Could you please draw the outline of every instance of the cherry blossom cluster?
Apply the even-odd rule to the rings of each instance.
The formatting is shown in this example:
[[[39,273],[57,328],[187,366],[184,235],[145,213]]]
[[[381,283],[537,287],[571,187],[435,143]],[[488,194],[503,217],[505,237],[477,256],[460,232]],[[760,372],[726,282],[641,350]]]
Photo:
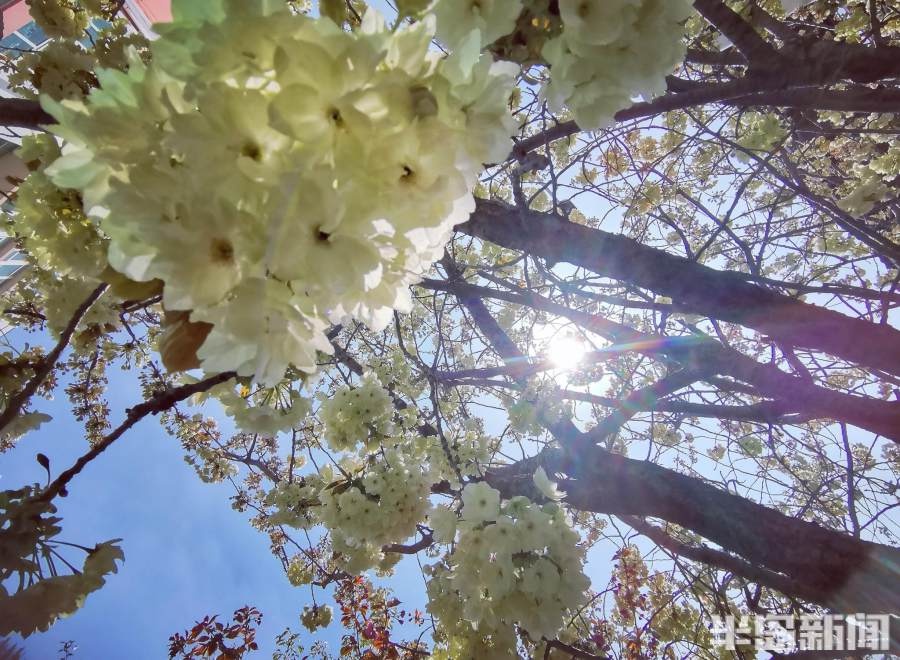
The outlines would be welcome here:
[[[552,108],[559,111],[567,107],[580,127],[589,129],[602,127],[612,122],[616,112],[630,105],[632,97],[639,96],[647,99],[665,92],[665,79],[684,58],[685,50],[682,25],[692,13],[690,0],[605,0],[599,3],[588,0],[560,0],[559,5],[564,28],[562,34],[551,40],[544,47],[542,53],[551,68],[550,82],[544,90]]]
[[[17,153],[31,171],[16,191],[16,208],[10,219],[12,229],[24,248],[33,267],[27,281],[19,284],[9,295],[19,305],[37,304],[41,307],[51,333],[57,335],[66,327],[75,311],[100,283],[105,273],[107,242],[90,219],[85,216],[77,190],[56,187],[46,173],[46,165],[60,156],[60,149],[53,137],[44,133],[25,137]],[[113,291],[105,295],[89,309],[79,324],[79,331],[92,327],[107,330],[118,327],[120,320],[119,311],[111,298],[130,299],[130,292],[113,286]],[[76,351],[97,349],[89,334],[84,336],[76,335],[72,345]]]
[[[17,60],[15,71],[10,74],[8,80],[10,89],[25,98],[37,98],[39,94],[45,94],[58,101],[66,99],[83,99],[96,84],[94,69],[98,67],[120,69],[128,68],[128,51],[135,49],[145,53],[148,45],[147,39],[139,33],[129,32],[125,19],[115,19],[91,38],[91,48],[85,47],[84,38],[86,32],[82,29],[78,35],[52,40],[39,50],[22,53]],[[53,33],[53,27],[36,19],[41,27],[49,34]]]
[[[426,450],[428,455],[428,461],[435,473],[455,487],[459,487],[458,478],[479,475],[484,466],[488,464],[491,456],[491,446],[489,437],[470,429],[449,440],[446,448],[438,438],[432,436]]]
[[[312,607],[305,606],[301,615],[301,622],[304,627],[311,632],[315,632],[317,629],[326,627],[331,623],[333,612],[331,606],[323,606],[313,605]]]
[[[413,454],[391,447],[368,460],[362,476],[343,483],[338,487],[324,489],[320,495],[322,505],[318,512],[320,519],[331,532],[332,544],[342,554],[350,572],[359,572],[379,564],[382,545],[402,541],[415,533],[417,522],[423,520],[430,506],[429,498],[432,481],[428,472]]]
[[[470,43],[493,50],[498,56],[528,65],[542,63],[550,66],[549,80],[542,91],[553,110],[559,112],[569,110],[581,129],[595,129],[611,123],[616,112],[628,106],[636,95],[648,99],[665,91],[665,77],[684,59],[683,24],[692,12],[689,0],[560,0],[556,4],[543,0],[486,0],[478,2],[461,2],[457,0],[438,0],[432,9],[438,20],[438,36],[451,48],[469,47]]]
[[[265,499],[266,504],[273,507],[274,511],[269,515],[268,522],[272,525],[284,525],[300,529],[307,529],[320,522],[314,510],[319,506],[319,496],[327,480],[320,475],[313,474],[296,481],[281,480],[268,494]]]
[[[301,553],[292,558],[287,568],[287,576],[290,583],[294,586],[300,586],[309,584],[315,579],[315,566],[310,563]]]
[[[558,396],[555,385],[552,381],[540,382],[536,381],[529,384],[517,399],[508,398],[505,403],[510,424],[512,430],[527,435],[539,434],[543,430],[542,421],[554,421],[571,416],[571,410]]]
[[[316,370],[316,353],[332,351],[324,332],[329,324],[352,317],[377,329],[410,304],[409,289],[439,255],[455,224],[464,221],[475,206],[471,193],[483,164],[504,158],[514,129],[507,103],[518,68],[510,63],[495,63],[478,49],[461,49],[446,57],[429,50],[435,24],[431,18],[392,30],[371,10],[357,31],[347,33],[328,19],[295,15],[275,2],[228,0],[224,11],[198,17],[199,9],[160,27],[149,66],[134,55],[127,72],[97,70],[99,85],[84,102],[41,100],[60,124],[52,130],[65,140],[63,155],[46,170],[56,185],[81,191],[87,213],[110,239],[109,264],[135,282],[162,280],[165,309],[190,311],[190,320],[213,326],[196,354],[207,372],[233,370],[271,386],[280,381],[289,365],[310,373]]]
[[[781,124],[777,116],[771,113],[746,112],[741,114],[736,123],[737,143],[746,150],[756,151],[765,153],[770,151],[785,140],[789,132]],[[750,162],[751,156],[743,151],[736,151],[735,156],[742,162]]]
[[[584,603],[590,582],[583,572],[584,553],[578,545],[579,538],[560,507],[553,503],[542,507],[521,496],[501,504],[500,493],[483,482],[468,484],[463,491],[461,518],[449,509],[438,509],[430,516],[436,539],[445,543],[454,542],[452,551],[443,562],[430,568],[431,577],[428,584],[429,608],[442,623],[442,631],[451,657],[515,657],[516,640],[515,625],[528,633],[532,640],[555,639],[567,615]]]
[[[353,450],[361,443],[368,446],[393,433],[394,427],[392,420],[394,409],[390,394],[373,375],[369,374],[363,378],[359,384],[353,387],[347,386],[337,389],[331,397],[323,403],[320,412],[320,418],[325,427],[325,437],[330,447],[336,451]]]
[[[329,531],[335,559],[343,570],[356,574],[375,567],[385,568],[390,563],[381,550],[385,544],[402,542],[416,532],[418,524],[424,521],[430,508],[429,496],[432,484],[436,482],[435,472],[424,460],[420,443],[410,438],[384,438],[378,453],[343,456],[336,471],[332,465],[323,465],[318,473],[311,473],[293,481],[281,480],[266,496],[265,503],[272,508],[267,523],[305,529],[321,524]]]
[[[884,145],[884,152],[874,156],[865,164],[854,164],[853,169],[854,178],[851,180],[848,193],[838,201],[838,205],[841,209],[855,217],[860,217],[872,211],[879,203],[890,199],[894,191],[893,187],[897,174],[900,170],[900,145],[895,141],[888,145]]]
[[[90,17],[84,8],[74,3],[63,0],[26,0],[29,7],[29,13],[50,38],[76,38],[82,36],[84,31],[87,27]],[[88,1],[83,4],[88,7],[97,5],[100,3]]]
[[[60,276],[71,276],[92,278],[98,281],[103,269],[107,244],[100,235],[94,223],[85,216],[77,192],[70,189],[60,189],[54,185],[46,174],[44,164],[52,162],[60,156],[60,149],[53,137],[47,134],[38,134],[24,138],[17,155],[33,169],[17,191],[13,228],[24,244],[33,263],[42,268],[53,271]]]
[[[227,383],[212,393],[224,406],[226,414],[234,420],[236,426],[245,433],[256,433],[269,437],[275,437],[279,433],[299,427],[301,423],[311,412],[310,404],[300,393],[287,385],[273,388],[260,388],[252,392],[250,386],[243,385],[236,389]]]
[[[0,410],[7,408],[12,397],[19,393],[33,375],[33,370],[26,366],[43,358],[43,351],[29,347],[26,351],[16,354],[8,350],[0,352]],[[11,447],[18,438],[35,429],[52,418],[49,415],[34,411],[22,411],[3,427],[0,433],[0,452],[4,452]]]

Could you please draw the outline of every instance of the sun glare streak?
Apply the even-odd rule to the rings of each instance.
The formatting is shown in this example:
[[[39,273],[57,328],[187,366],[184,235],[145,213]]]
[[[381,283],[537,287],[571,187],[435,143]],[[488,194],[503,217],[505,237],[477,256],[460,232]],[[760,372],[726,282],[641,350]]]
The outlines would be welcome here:
[[[564,370],[572,370],[580,364],[588,350],[588,348],[585,343],[571,336],[559,336],[552,339],[549,343],[545,351],[545,356],[556,368]]]

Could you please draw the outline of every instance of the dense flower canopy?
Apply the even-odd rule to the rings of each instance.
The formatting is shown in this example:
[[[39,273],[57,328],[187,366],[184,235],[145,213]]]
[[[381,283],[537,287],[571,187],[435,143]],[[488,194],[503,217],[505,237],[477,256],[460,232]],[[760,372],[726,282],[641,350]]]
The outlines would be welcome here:
[[[374,658],[720,657],[707,626],[710,613],[876,611],[897,601],[895,500],[900,463],[898,280],[900,13],[881,0],[817,0],[799,5],[772,0],[401,0],[387,17],[361,0],[174,0],[172,23],[155,25],[153,40],[136,33],[119,17],[121,2],[30,0],[31,16],[53,41],[6,63],[17,99],[0,101],[0,118],[35,129],[16,152],[29,173],[17,181],[9,228],[30,265],[2,313],[42,340],[0,353],[0,451],[50,421],[38,400],[63,389],[89,440],[84,456],[68,471],[37,454],[48,481],[0,495],[0,631],[28,635],[73,612],[120,567],[120,540],[84,546],[59,540],[63,527],[54,503],[107,448],[146,416],[158,415],[202,481],[233,484],[232,506],[266,534],[290,584],[304,589],[299,621],[312,635],[342,625],[341,655]],[[141,397],[115,429],[104,393],[109,370],[133,371]],[[424,578],[422,610],[404,605],[370,580],[413,568]],[[87,554],[72,564],[61,552]]]
[[[502,161],[509,152],[514,125],[508,106],[518,65],[495,61],[480,49],[514,31],[520,14],[550,26],[549,9],[538,3],[501,2],[469,5],[444,1],[413,25],[389,29],[377,12],[368,11],[358,30],[345,32],[329,19],[292,14],[286,6],[233,2],[188,11],[163,29],[145,65],[133,51],[124,71],[97,69],[99,88],[82,101],[82,93],[44,95],[44,105],[60,123],[53,131],[65,140],[63,155],[47,167],[46,176],[62,189],[81,189],[86,213],[107,239],[109,266],[134,282],[161,282],[165,309],[190,313],[173,320],[164,350],[169,367],[184,363],[175,357],[187,343],[207,372],[236,371],[273,387],[290,367],[313,373],[318,352],[331,351],[324,334],[329,324],[355,318],[377,331],[387,323],[393,310],[409,310],[408,289],[440,255],[454,225],[464,221],[473,210],[472,190],[483,164]],[[569,105],[584,128],[601,126],[635,94],[659,94],[664,74],[681,58],[680,24],[688,15],[686,4],[634,1],[610,8],[616,28],[598,36],[597,24],[608,24],[607,16],[564,2],[560,7],[561,24],[542,48],[553,73],[546,91],[552,106]],[[633,53],[617,45],[649,42],[672,44],[668,53],[639,48]],[[444,58],[428,47],[436,25],[451,54]],[[96,275],[97,256],[85,251],[82,275]],[[32,233],[38,240],[49,233],[39,227]]]
[[[428,20],[390,32],[376,12],[370,12],[357,32],[347,33],[328,19],[314,19],[252,3],[232,2],[222,17],[172,23],[153,45],[150,66],[134,60],[126,73],[100,72],[100,87],[83,103],[44,103],[61,123],[54,131],[66,140],[63,154],[46,172],[58,186],[83,190],[85,207],[109,238],[109,264],[134,282],[162,281],[165,309],[190,312],[190,321],[213,326],[197,355],[206,371],[234,370],[272,386],[281,380],[288,366],[314,372],[317,352],[331,350],[324,334],[329,323],[353,317],[378,330],[386,324],[392,309],[409,309],[408,288],[440,254],[454,224],[464,221],[474,207],[471,192],[482,163],[505,157],[513,124],[506,105],[515,70],[466,47],[445,60],[428,51],[434,23]],[[247,33],[267,36],[248,45]]]

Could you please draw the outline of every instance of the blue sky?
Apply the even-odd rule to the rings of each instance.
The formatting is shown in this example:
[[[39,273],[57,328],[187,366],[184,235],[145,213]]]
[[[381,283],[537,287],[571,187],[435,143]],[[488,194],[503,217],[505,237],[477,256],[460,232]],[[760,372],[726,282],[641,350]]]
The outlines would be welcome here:
[[[86,546],[121,537],[126,560],[103,588],[88,597],[84,607],[68,618],[59,620],[49,631],[16,640],[25,650],[25,660],[54,659],[63,640],[74,640],[79,647],[75,659],[103,660],[124,657],[137,660],[165,658],[169,635],[189,628],[204,615],[219,614],[223,621],[243,605],[253,605],[264,613],[256,638],[261,650],[255,657],[271,657],[276,636],[287,627],[303,634],[307,649],[315,639],[324,639],[336,653],[342,631],[336,616],[331,626],[313,637],[298,622],[303,606],[311,603],[310,588],[290,586],[277,560],[270,554],[268,537],[250,526],[245,516],[230,507],[231,484],[204,484],[184,461],[180,441],[168,435],[154,416],[137,424],[71,482],[68,497],[56,499],[63,530],[58,539]],[[49,456],[54,477],[88,449],[81,423],[72,418],[62,380],[52,401],[36,399],[34,409],[51,415],[53,420],[20,440],[14,449],[0,456],[0,490],[14,489],[30,483],[46,483],[46,473],[34,458],[39,451]],[[406,609],[425,608],[424,586],[415,557],[407,557],[398,565],[395,577],[378,582],[390,587]],[[110,369],[107,393],[113,428],[123,419],[125,409],[139,402],[140,390],[136,373]],[[48,338],[14,331],[6,337],[13,346],[50,343]],[[335,606],[331,594],[318,589],[316,602]],[[66,558],[79,566],[84,556],[77,550]],[[232,426],[227,418],[222,421],[223,432]]]
[[[80,648],[75,658],[106,659],[126,656],[135,660],[164,658],[168,635],[187,628],[206,613],[228,615],[245,604],[255,605],[265,615],[257,637],[262,650],[269,650],[277,634],[287,626],[303,631],[298,618],[310,592],[290,585],[268,547],[268,538],[249,526],[244,515],[230,509],[231,485],[204,485],[185,462],[178,440],[168,436],[155,418],[145,419],[90,465],[70,484],[70,497],[56,501],[64,523],[60,539],[88,546],[121,536],[126,559],[118,574],[111,576],[104,588],[88,597],[85,606],[72,617],[61,620],[46,633],[38,633],[22,642],[28,659],[54,658],[62,640],[74,639]],[[41,401],[37,408],[52,415],[54,420],[21,440],[16,448],[0,457],[0,489],[12,489],[47,478],[35,459],[37,451],[48,455],[54,476],[71,464],[87,447],[81,425],[72,419],[61,388],[54,402]],[[122,418],[124,409],[135,402],[140,393],[134,374],[126,372],[110,373],[109,394],[113,426]],[[340,632],[334,627],[324,639],[336,640]]]
[[[229,504],[230,484],[204,484],[186,463],[178,440],[168,436],[154,416],[139,423],[71,482],[68,497],[57,500],[63,531],[59,539],[88,546],[121,537],[126,561],[102,589],[89,596],[83,608],[70,617],[59,621],[45,633],[37,633],[20,642],[28,660],[54,659],[63,640],[73,640],[79,645],[75,658],[102,660],[126,656],[135,660],[165,658],[168,636],[186,629],[205,614],[218,614],[227,620],[235,609],[249,603],[264,612],[257,638],[261,652],[254,657],[270,657],[276,636],[288,626],[304,635],[308,646],[315,640],[299,624],[299,614],[310,601],[310,589],[291,586],[269,550],[268,537],[249,526],[245,514],[236,513]],[[54,477],[88,449],[82,426],[71,415],[61,381],[54,401],[37,400],[35,409],[50,414],[53,420],[20,440],[14,450],[0,456],[0,490],[46,480],[46,474],[34,458],[39,451],[49,456]],[[391,588],[407,609],[426,607],[424,584],[415,557],[405,557],[391,579],[375,581]],[[137,403],[140,391],[135,373],[110,369],[107,394],[114,428],[124,416],[124,409]],[[588,572],[606,582],[611,551],[592,552]],[[341,629],[336,620],[321,636],[335,652],[339,648]],[[12,333],[11,344],[35,343],[35,337]],[[330,595],[317,592],[317,602],[335,606]],[[68,557],[77,565],[84,557],[77,551]],[[487,420],[491,428],[501,422],[489,413]],[[223,432],[232,425],[223,419]]]

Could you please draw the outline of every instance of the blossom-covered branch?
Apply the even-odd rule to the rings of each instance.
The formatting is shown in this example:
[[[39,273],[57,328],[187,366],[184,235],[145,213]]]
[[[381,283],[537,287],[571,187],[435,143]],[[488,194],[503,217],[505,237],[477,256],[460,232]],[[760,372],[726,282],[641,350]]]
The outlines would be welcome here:
[[[196,394],[204,392],[235,377],[234,372],[224,372],[194,383],[166,390],[127,410],[126,418],[118,427],[108,434],[88,452],[78,458],[71,467],[62,472],[40,493],[39,501],[48,502],[65,491],[70,481],[125,433],[147,415],[155,415],[168,409],[175,404]]]

